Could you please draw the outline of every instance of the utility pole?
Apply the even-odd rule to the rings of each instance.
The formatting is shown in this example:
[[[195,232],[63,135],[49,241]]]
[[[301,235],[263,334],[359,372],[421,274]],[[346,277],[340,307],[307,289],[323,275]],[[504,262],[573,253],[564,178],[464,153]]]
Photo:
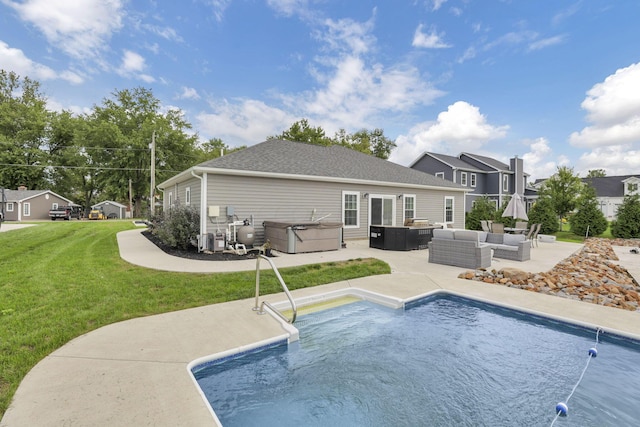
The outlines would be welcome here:
[[[151,151],[151,174],[150,191],[149,214],[149,219],[151,219],[154,213],[155,207],[155,147],[155,129],[152,134]]]
[[[130,217],[133,218],[134,218],[133,212],[132,195],[132,180],[133,179],[129,178],[129,207]]]

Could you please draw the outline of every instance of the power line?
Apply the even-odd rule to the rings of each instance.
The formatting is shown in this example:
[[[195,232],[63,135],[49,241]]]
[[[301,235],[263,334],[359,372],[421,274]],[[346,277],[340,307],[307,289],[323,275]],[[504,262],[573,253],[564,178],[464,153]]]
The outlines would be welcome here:
[[[38,165],[16,164],[0,163],[0,166],[15,167],[17,168],[22,167],[31,167],[50,168],[57,169],[55,168],[68,169],[77,169],[100,170],[128,171],[150,171],[150,168],[118,168],[110,167],[88,166],[75,166],[53,165]],[[171,172],[176,173],[183,172],[176,170],[160,169],[156,169],[156,172]]]

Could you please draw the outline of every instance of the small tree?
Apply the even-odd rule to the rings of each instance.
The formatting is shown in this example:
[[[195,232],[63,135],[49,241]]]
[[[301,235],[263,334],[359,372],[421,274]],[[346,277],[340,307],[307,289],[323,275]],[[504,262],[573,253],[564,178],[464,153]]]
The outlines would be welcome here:
[[[558,172],[544,182],[539,192],[539,196],[545,196],[550,198],[551,205],[557,217],[559,223],[566,215],[574,210],[576,206],[577,198],[583,186],[581,179],[576,175],[574,175],[573,169],[565,166],[556,168]]]
[[[625,196],[623,203],[618,209],[616,220],[612,222],[611,229],[612,236],[618,238],[640,238],[640,196],[637,195]]]
[[[529,220],[529,224],[541,223],[542,224],[540,232],[544,234],[552,234],[558,231],[559,227],[557,217],[550,199],[549,197],[540,197],[532,207],[528,214]]]
[[[592,236],[596,236],[601,234],[606,230],[608,223],[602,212],[598,208],[597,199],[595,189],[591,186],[586,184],[577,202],[577,212],[570,217],[570,229],[572,233],[581,236],[586,236],[588,234]]]
[[[187,250],[194,246],[194,242],[197,242],[197,237],[199,233],[200,216],[198,210],[192,207],[181,206],[176,204],[168,211],[158,217],[153,217],[152,231],[162,242],[172,247]]]
[[[472,230],[482,230],[480,220],[493,220],[496,216],[496,211],[495,204],[486,196],[476,199],[470,211],[466,213],[466,218],[465,220],[466,228]]]

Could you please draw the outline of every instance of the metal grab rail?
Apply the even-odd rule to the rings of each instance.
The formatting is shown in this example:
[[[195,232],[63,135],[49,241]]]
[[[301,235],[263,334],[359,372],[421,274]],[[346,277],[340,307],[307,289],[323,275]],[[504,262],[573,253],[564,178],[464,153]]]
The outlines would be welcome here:
[[[287,322],[292,324],[295,322],[297,315],[297,308],[293,299],[275,264],[267,257],[261,254],[259,254],[256,259],[256,287],[255,306],[253,310],[258,312],[258,314],[265,314],[264,307],[265,305],[273,311],[282,319]],[[268,261],[272,269],[276,275],[292,307],[293,314],[291,319],[289,319],[285,316],[271,304],[264,300],[260,306],[259,303],[260,279],[260,259],[263,258]]]

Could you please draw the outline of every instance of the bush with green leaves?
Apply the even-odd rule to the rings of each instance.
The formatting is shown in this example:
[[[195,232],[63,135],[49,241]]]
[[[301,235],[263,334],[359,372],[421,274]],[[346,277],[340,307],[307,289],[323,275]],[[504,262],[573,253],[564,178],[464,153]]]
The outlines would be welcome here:
[[[471,210],[466,213],[465,224],[467,229],[474,230],[482,230],[480,220],[493,220],[496,215],[496,211],[495,204],[488,197],[484,196],[475,200]]]
[[[587,184],[583,189],[577,201],[577,211],[569,217],[570,227],[571,232],[579,236],[598,236],[606,231],[608,223],[603,213],[598,208],[597,196],[594,188]]]
[[[611,229],[612,236],[618,238],[640,238],[640,196],[636,195],[626,196],[623,202],[618,209],[617,214],[617,219],[612,222]]]
[[[194,245],[200,232],[200,216],[198,210],[192,207],[173,205],[170,210],[152,218],[152,233],[156,235],[162,242],[172,247],[187,250]]]
[[[555,233],[559,230],[558,217],[557,217],[552,203],[549,197],[540,197],[531,208],[528,214],[529,219],[528,223],[531,224],[542,223],[540,233],[545,234],[551,234]]]

